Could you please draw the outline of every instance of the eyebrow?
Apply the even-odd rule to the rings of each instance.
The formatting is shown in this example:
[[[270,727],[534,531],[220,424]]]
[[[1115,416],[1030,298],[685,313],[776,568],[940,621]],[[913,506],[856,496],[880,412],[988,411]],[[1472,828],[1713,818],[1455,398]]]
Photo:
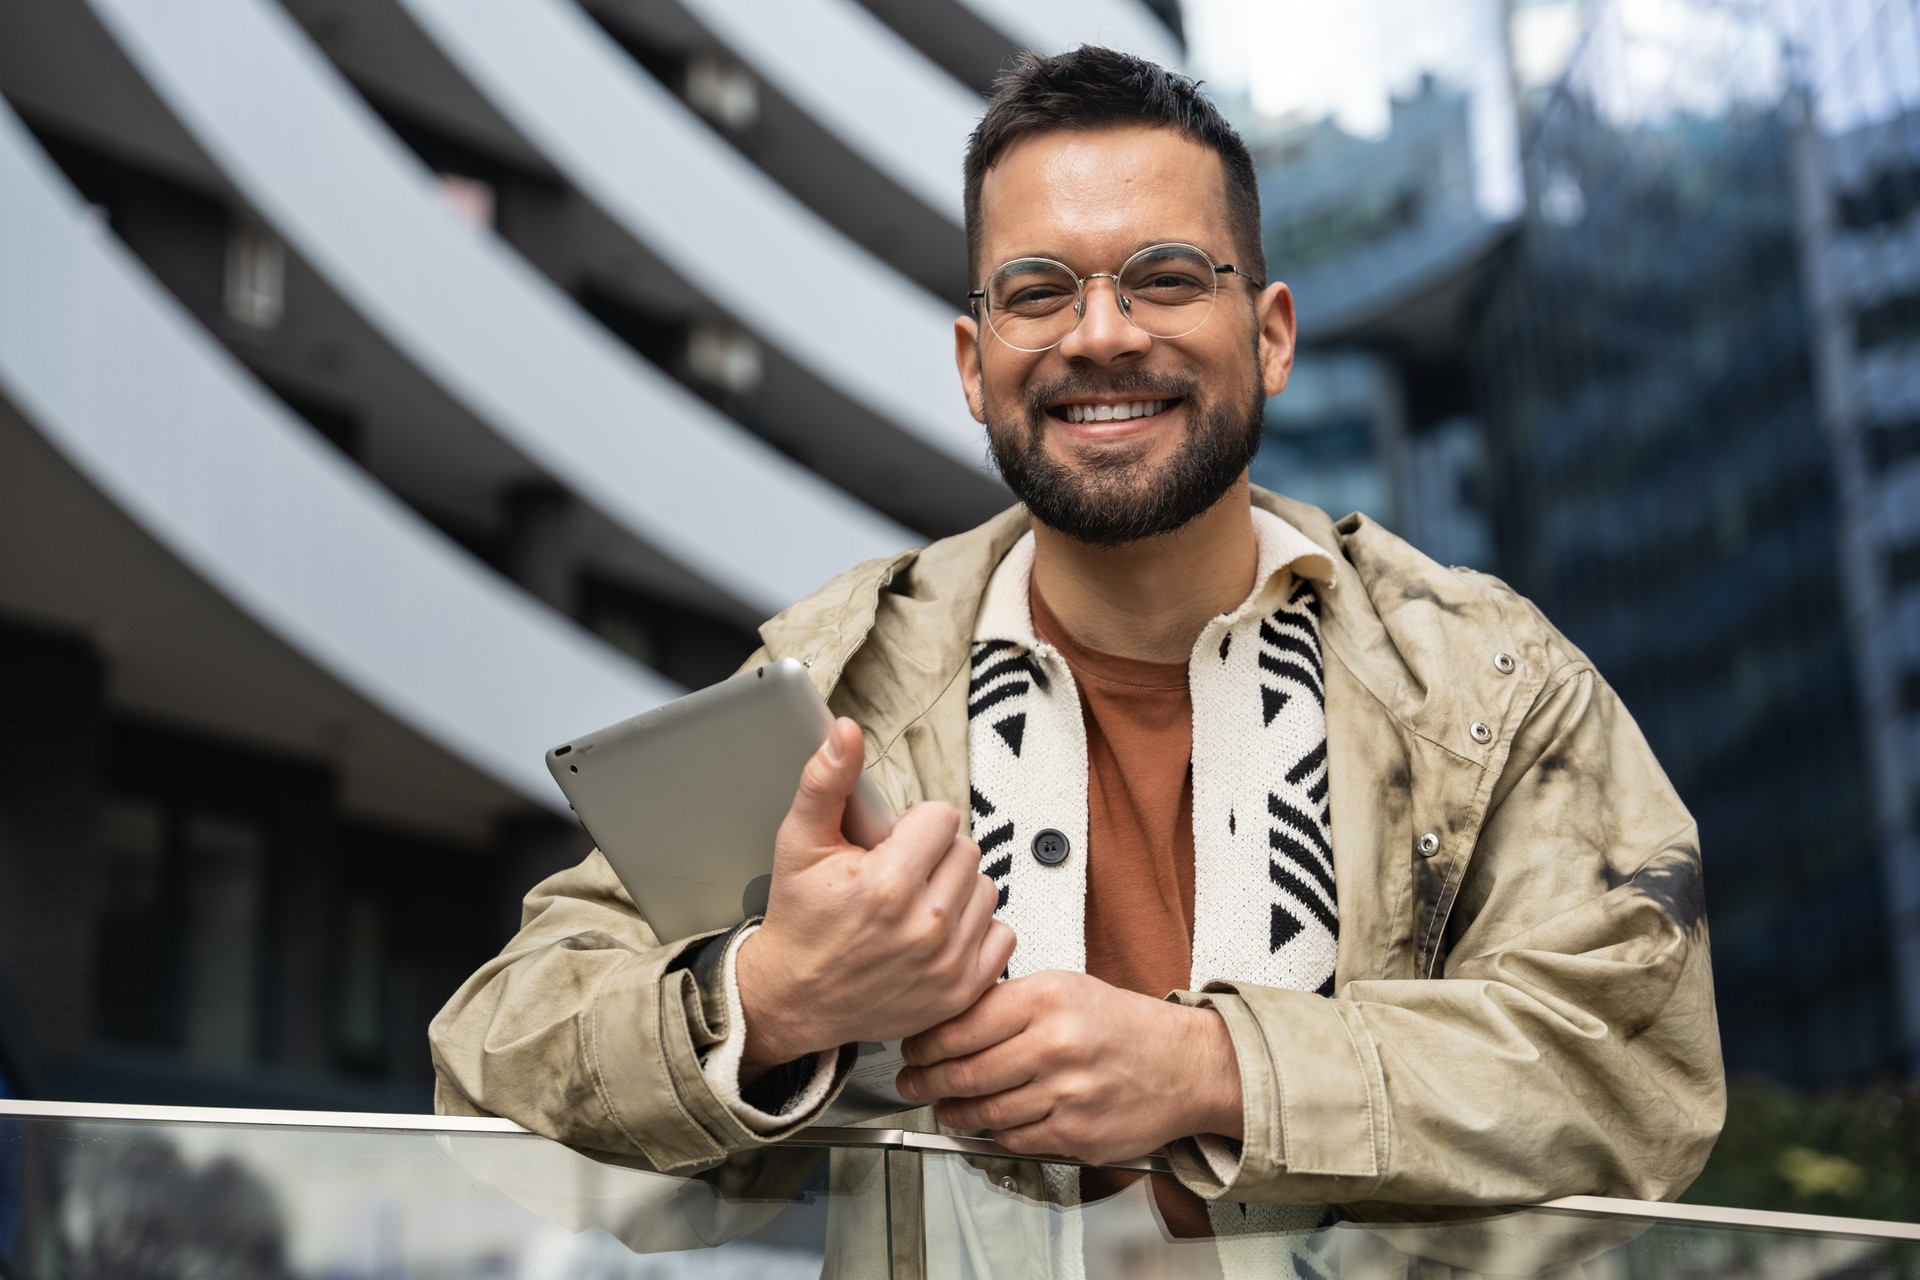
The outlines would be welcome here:
[[[1208,256],[1209,261],[1217,263],[1230,260],[1220,258],[1212,251],[1196,241],[1162,236],[1137,242],[1111,265],[1115,267],[1144,249],[1167,244],[1183,244],[1199,249]],[[1071,267],[1066,258],[1052,252],[1037,251],[1013,255],[1000,261],[1000,266],[1028,259],[1042,259]]]

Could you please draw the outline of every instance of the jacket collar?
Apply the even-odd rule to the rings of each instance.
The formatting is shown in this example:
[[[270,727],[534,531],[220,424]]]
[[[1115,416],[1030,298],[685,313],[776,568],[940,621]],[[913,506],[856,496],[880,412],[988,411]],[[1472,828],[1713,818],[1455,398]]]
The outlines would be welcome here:
[[[1225,617],[1228,625],[1236,624],[1275,594],[1289,590],[1293,578],[1308,578],[1329,586],[1333,577],[1333,557],[1282,519],[1258,506],[1252,511],[1257,555],[1253,585],[1245,600]],[[974,622],[973,639],[977,642],[995,640],[1009,641],[1031,651],[1042,646],[1032,622],[1030,588],[1036,548],[1031,528],[1004,554],[986,586]]]
[[[929,708],[965,664],[982,596],[998,563],[1031,526],[1025,509],[1014,506],[972,530],[891,557],[862,563],[762,625],[760,633],[772,657],[795,657],[805,663],[822,695],[830,697],[852,664],[869,659],[865,651],[883,614],[887,623],[878,642],[894,653],[910,653],[912,662],[889,664],[895,694],[885,711],[899,723],[867,723],[868,733],[885,742]],[[1256,487],[1251,490],[1253,504],[1283,520],[1326,554],[1322,586],[1322,644],[1393,717],[1417,732],[1426,689],[1408,665],[1399,629],[1389,633],[1373,598],[1384,580],[1411,601],[1431,598],[1430,574],[1408,583],[1401,561],[1412,553],[1361,515],[1349,516],[1337,525],[1316,507]],[[1369,571],[1364,577],[1355,562],[1355,551]]]

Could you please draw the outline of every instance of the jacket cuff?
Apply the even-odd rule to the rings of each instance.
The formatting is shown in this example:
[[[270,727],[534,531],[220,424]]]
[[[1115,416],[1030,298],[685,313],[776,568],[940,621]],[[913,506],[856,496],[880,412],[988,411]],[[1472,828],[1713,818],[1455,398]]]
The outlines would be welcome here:
[[[593,991],[576,1023],[580,1049],[599,1104],[618,1133],[656,1169],[675,1171],[713,1164],[752,1140],[710,1096],[699,1076],[698,1045],[716,1040],[722,1028],[706,1015],[688,964],[714,935],[703,935],[642,955],[609,971]]]
[[[824,1110],[835,1090],[839,1053],[817,1053],[773,1069],[743,1091],[739,1078],[746,1040],[744,1012],[735,971],[735,960],[742,943],[760,929],[760,922],[756,919],[707,944],[695,969],[703,975],[702,992],[710,1003],[717,997],[725,1009],[723,1037],[701,1056],[702,1073],[710,1090],[724,1103],[735,1118],[754,1133],[769,1136],[791,1131],[797,1125],[808,1123]],[[710,984],[704,977],[710,965],[718,965],[718,981]]]
[[[1342,1002],[1312,993],[1215,981],[1198,992],[1175,992],[1171,998],[1183,1004],[1216,1009],[1225,1021],[1236,1054],[1243,1100],[1243,1139],[1237,1144],[1211,1134],[1181,1140],[1169,1145],[1169,1159],[1179,1179],[1203,1198],[1237,1200],[1354,1200],[1382,1182],[1387,1141],[1384,1079],[1365,1029],[1349,1023]]]

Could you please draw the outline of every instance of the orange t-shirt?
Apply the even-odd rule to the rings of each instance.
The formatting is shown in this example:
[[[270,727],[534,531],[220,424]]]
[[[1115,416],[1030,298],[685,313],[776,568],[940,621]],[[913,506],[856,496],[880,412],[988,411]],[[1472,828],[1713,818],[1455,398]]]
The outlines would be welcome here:
[[[1087,973],[1114,986],[1158,998],[1189,985],[1195,904],[1192,760],[1192,711],[1187,664],[1150,662],[1104,654],[1077,644],[1033,588],[1029,594],[1035,632],[1062,654],[1072,672],[1082,703],[1089,761],[1087,883],[1084,926]],[[1213,1234],[1204,1202],[1169,1177],[1154,1177],[1152,1190],[1163,1219],[1175,1237],[1194,1238]],[[1082,1195],[1089,1202],[1116,1193],[1140,1175],[1086,1169],[1082,1175]]]

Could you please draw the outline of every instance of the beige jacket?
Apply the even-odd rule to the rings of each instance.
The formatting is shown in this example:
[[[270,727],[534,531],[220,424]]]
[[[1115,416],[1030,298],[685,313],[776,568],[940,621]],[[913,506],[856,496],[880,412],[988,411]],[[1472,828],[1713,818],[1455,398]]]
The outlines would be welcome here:
[[[1361,516],[1333,524],[1319,510],[1256,490],[1254,497],[1334,555],[1335,583],[1322,597],[1333,837],[1340,918],[1335,997],[1234,984],[1231,973],[1176,999],[1218,1007],[1238,1052],[1246,1110],[1244,1160],[1224,1185],[1189,1141],[1169,1152],[1180,1178],[1201,1195],[1251,1201],[1508,1205],[1579,1193],[1662,1199],[1678,1194],[1702,1166],[1723,1119],[1724,1097],[1695,826],[1623,706],[1581,653],[1497,578],[1446,570]],[[455,994],[430,1028],[442,1112],[503,1115],[571,1145],[639,1156],[660,1170],[707,1170],[724,1186],[802,1175],[765,1145],[780,1138],[744,1129],[702,1078],[698,1055],[726,1034],[724,1003],[689,961],[702,939],[660,943],[597,853],[528,894],[520,933]],[[833,707],[866,730],[868,772],[896,809],[939,799],[968,814],[966,681],[973,614],[990,573],[1027,524],[1017,508],[973,531],[849,571],[764,625],[756,663],[790,655],[804,662]],[[893,1188],[896,1264],[916,1263],[912,1168],[899,1167]],[[931,1128],[926,1110],[887,1123]]]

